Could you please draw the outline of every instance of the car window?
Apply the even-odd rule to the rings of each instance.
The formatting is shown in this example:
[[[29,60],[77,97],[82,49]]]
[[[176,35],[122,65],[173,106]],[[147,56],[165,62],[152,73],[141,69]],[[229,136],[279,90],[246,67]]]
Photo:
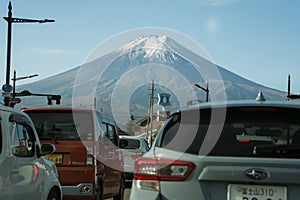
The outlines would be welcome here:
[[[114,125],[102,122],[102,127],[103,135],[105,135],[109,140],[109,141],[115,145],[118,145],[117,136],[116,130]]]
[[[142,147],[142,148],[145,152],[149,151],[149,147],[147,142],[143,137],[142,139],[142,143],[141,141]]]
[[[215,136],[218,140],[208,155],[219,156],[249,156],[247,157],[257,156],[254,151],[255,149],[264,145],[300,145],[300,121],[297,119],[300,113],[299,109],[253,109],[227,109],[227,116],[224,124],[220,124],[216,123],[212,124],[207,120],[201,121],[196,124],[194,122],[190,123],[189,118],[185,119],[181,119],[180,115],[173,116],[165,127],[160,146],[170,149],[196,154],[201,154],[200,148],[203,143],[205,138]],[[178,138],[184,138],[182,137],[191,135],[196,132],[194,139],[188,147]],[[218,137],[217,133],[211,132],[212,135],[207,135],[209,129],[216,127],[217,126],[222,127],[221,135]],[[205,110],[201,113],[204,118],[210,117],[209,113],[206,117]],[[272,157],[277,156],[284,157],[284,155],[265,155],[268,157]]]
[[[103,135],[108,137],[108,124],[106,123],[102,123],[102,129]]]
[[[116,131],[114,126],[110,124],[108,124],[108,133],[107,135],[109,139],[113,144],[118,145]]]
[[[140,147],[140,141],[137,139],[127,139],[129,138],[125,139],[128,141],[128,145],[124,148],[127,149],[139,149]]]
[[[12,151],[15,156],[22,157],[30,157],[34,156],[34,143],[35,139],[33,135],[34,135],[33,130],[28,126],[21,124],[16,123],[18,122],[9,122],[10,128],[10,133],[11,145]]]
[[[93,140],[93,126],[91,125],[92,119],[91,114],[87,112],[79,112],[73,116],[72,112],[64,112],[58,111],[60,112],[28,112],[28,114],[31,118],[34,123],[36,129],[38,133],[40,140],[47,140],[51,139],[56,141],[57,140],[62,140],[67,141],[71,140],[78,141],[82,139],[85,140]],[[76,117],[74,121],[74,116]]]

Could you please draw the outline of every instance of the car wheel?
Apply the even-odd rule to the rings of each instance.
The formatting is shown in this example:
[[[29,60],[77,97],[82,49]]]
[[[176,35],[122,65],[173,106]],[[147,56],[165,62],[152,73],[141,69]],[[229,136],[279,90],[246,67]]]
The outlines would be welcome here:
[[[113,200],[123,200],[124,198],[125,186],[125,182],[124,177],[121,177],[120,185],[119,194],[118,195],[113,197]]]
[[[47,200],[60,200],[60,196],[58,192],[55,190],[51,190],[48,196]]]
[[[103,200],[104,199],[103,196],[103,187],[101,183],[98,183],[96,187],[96,189],[95,200]]]

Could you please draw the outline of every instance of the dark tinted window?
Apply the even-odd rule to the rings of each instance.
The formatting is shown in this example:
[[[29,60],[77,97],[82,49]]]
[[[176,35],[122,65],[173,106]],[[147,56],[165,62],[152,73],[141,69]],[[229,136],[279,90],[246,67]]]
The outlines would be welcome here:
[[[102,127],[103,135],[104,135],[108,138],[110,142],[117,146],[118,144],[117,135],[116,130],[114,125],[103,122],[102,123]]]
[[[137,139],[130,139],[126,138],[127,142],[128,140],[128,145],[124,148],[127,149],[139,149],[140,147],[140,141]]]
[[[283,155],[282,153],[279,154],[267,152],[264,156],[271,157],[300,157],[300,119],[299,121],[300,112],[298,109],[278,108],[247,107],[249,108],[231,108],[227,109],[226,119],[224,124],[220,122],[210,123],[211,110],[201,110],[201,118],[196,123],[193,111],[184,112],[185,119],[181,118],[182,112],[169,119],[160,135],[161,139],[158,145],[165,148],[180,151],[184,151],[189,153],[206,155],[205,151],[200,150],[200,146],[209,144],[214,147],[209,151],[209,155],[220,156],[260,156],[254,150],[264,146],[270,149],[277,148],[281,148],[292,147],[292,153]],[[220,137],[214,130],[221,127],[222,131]],[[215,145],[214,141],[217,141]],[[206,143],[203,142],[205,139]]]
[[[40,140],[82,140],[93,140],[93,131],[92,116],[90,112],[77,112],[75,116],[76,120],[74,121],[72,112],[60,111],[55,112],[31,112],[27,113],[31,118],[35,126],[39,136]]]
[[[116,131],[115,126],[111,125],[112,124],[108,124],[108,135],[107,135],[110,141],[117,146],[118,144]]]

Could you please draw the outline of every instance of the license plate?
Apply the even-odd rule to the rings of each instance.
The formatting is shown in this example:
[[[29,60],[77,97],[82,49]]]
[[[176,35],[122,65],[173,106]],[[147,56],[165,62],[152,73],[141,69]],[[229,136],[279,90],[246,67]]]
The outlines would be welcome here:
[[[62,164],[63,158],[62,154],[46,154],[44,157],[49,160],[56,164]]]
[[[282,186],[272,186],[252,185],[245,185],[232,184],[228,185],[228,200],[279,200],[287,200],[287,188]]]

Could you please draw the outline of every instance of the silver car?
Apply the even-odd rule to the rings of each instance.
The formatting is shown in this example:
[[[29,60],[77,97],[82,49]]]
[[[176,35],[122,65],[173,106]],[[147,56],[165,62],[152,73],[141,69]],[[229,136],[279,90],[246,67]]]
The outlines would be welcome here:
[[[206,103],[174,113],[170,116],[158,134],[150,151],[135,163],[135,174],[131,194],[131,199],[179,199],[212,200],[299,200],[300,194],[300,104],[292,101],[272,102],[264,102],[239,101],[223,103]]]
[[[57,169],[54,163],[44,158],[45,153],[52,153],[56,150],[53,144],[45,144],[41,145],[35,129],[31,120],[26,114],[8,107],[0,105],[0,184],[0,200],[17,200],[21,199],[26,200],[62,200],[62,195],[61,186],[58,177]]]
[[[140,157],[144,154],[149,151],[149,148],[148,143],[146,139],[142,137],[124,135],[120,135],[119,137],[120,139],[119,143],[122,150],[124,166],[125,175],[126,187],[131,187],[132,179],[133,181],[134,164],[136,159]]]

